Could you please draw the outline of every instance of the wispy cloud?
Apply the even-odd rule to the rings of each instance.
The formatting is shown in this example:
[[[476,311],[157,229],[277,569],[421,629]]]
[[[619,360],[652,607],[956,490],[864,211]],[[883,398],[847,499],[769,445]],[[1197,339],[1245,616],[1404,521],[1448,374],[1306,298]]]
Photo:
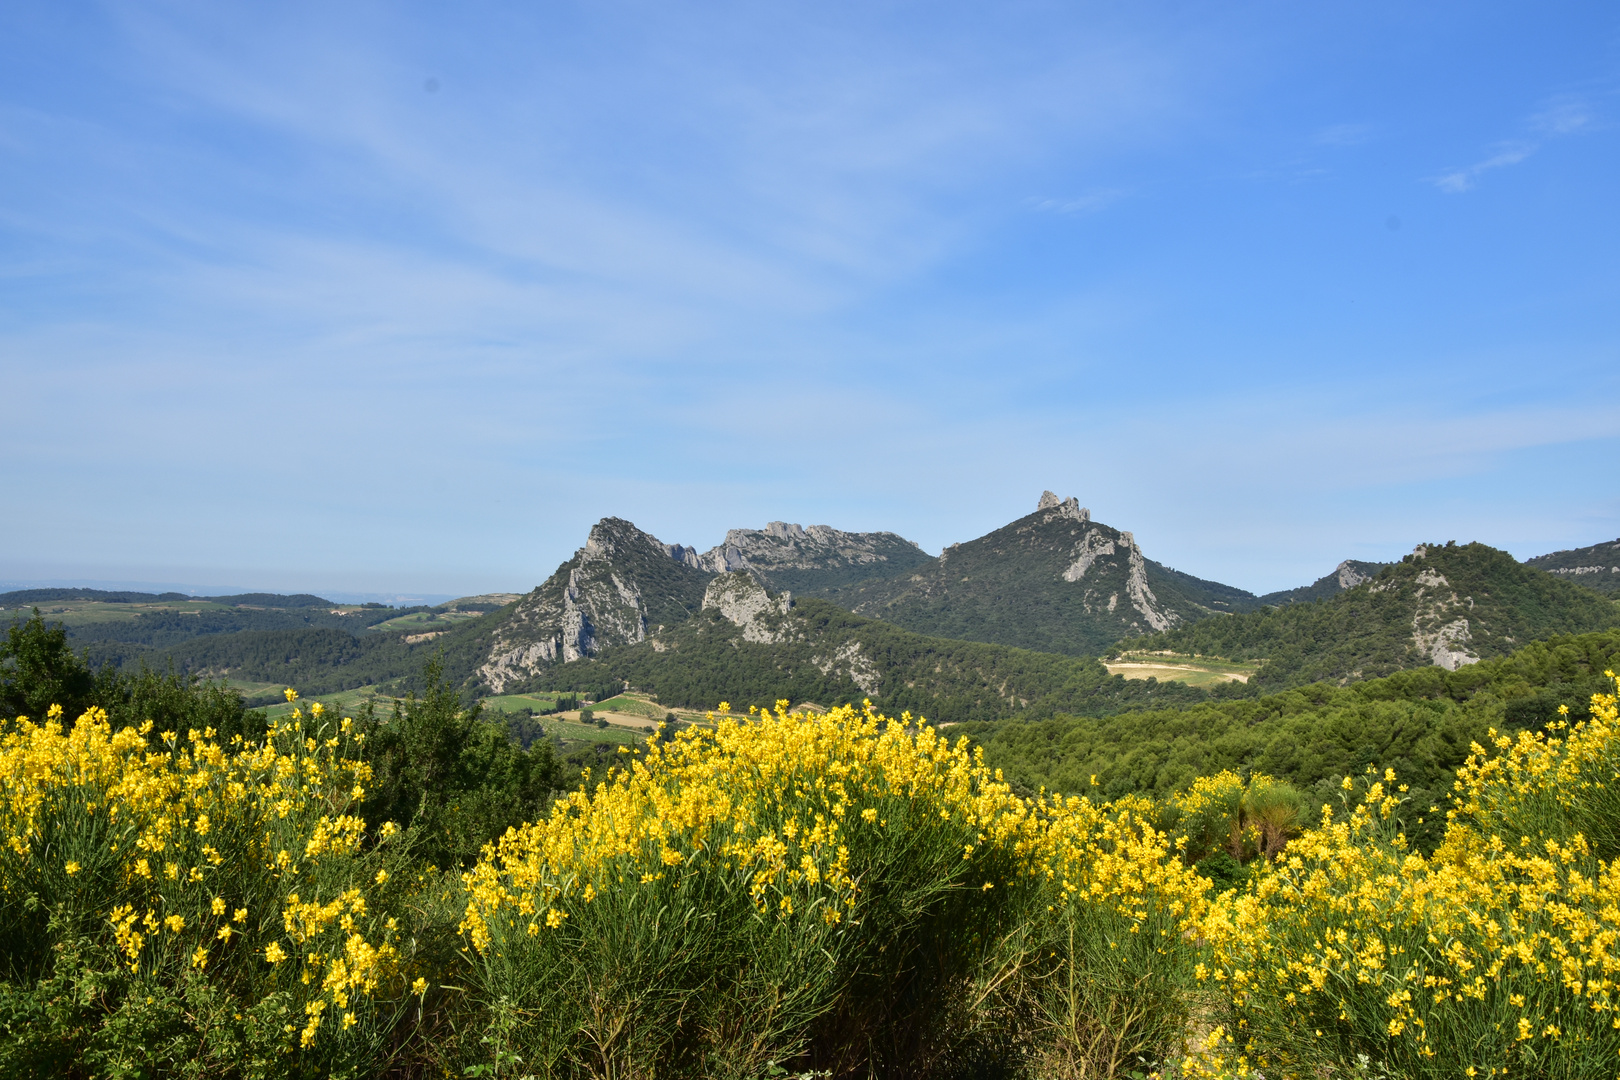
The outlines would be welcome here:
[[[1464,168],[1458,169],[1433,177],[1432,181],[1441,191],[1451,194],[1466,192],[1475,187],[1478,179],[1482,174],[1491,170],[1520,163],[1529,158],[1540,146],[1536,143],[1511,143],[1501,145],[1492,156]]]
[[[1123,189],[1101,189],[1073,197],[1063,198],[1037,197],[1033,196],[1026,198],[1025,205],[1038,212],[1071,215],[1087,214],[1099,211],[1125,197],[1129,193]]]
[[[1491,155],[1471,165],[1451,170],[1429,178],[1441,191],[1450,194],[1460,194],[1473,189],[1482,175],[1493,170],[1522,163],[1538,151],[1547,141],[1591,130],[1595,125],[1595,116],[1584,99],[1568,96],[1551,99],[1547,107],[1529,117],[1526,126],[1537,138],[1500,142]]]

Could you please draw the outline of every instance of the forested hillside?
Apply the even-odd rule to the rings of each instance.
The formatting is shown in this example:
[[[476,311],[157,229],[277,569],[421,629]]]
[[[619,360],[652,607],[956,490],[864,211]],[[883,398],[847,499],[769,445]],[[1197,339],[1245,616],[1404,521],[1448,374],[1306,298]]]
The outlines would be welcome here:
[[[611,650],[596,659],[550,668],[535,679],[534,688],[572,690],[624,683],[655,695],[663,705],[709,708],[722,699],[736,706],[770,705],[780,698],[829,706],[869,698],[888,712],[910,711],[936,722],[994,719],[1010,715],[1048,716],[1061,712],[1099,714],[1160,704],[1208,701],[1209,693],[1178,684],[1126,680],[1109,674],[1098,661],[915,634],[879,620],[861,617],[814,598],[805,598],[783,611],[780,599],[764,604],[765,592],[742,573],[718,580],[699,615],[642,643]],[[747,597],[721,596],[728,583]]]
[[[1310,585],[1266,594],[1259,598],[1258,606],[1279,606],[1323,599],[1371,580],[1389,564],[1351,560],[1345,560],[1336,567],[1333,572],[1318,579]]]
[[[1179,572],[1145,558],[1133,535],[1096,522],[1074,499],[1060,501],[1047,492],[1036,511],[976,540],[954,546],[910,574],[859,584],[824,594],[840,606],[920,633],[1081,656],[1096,656],[1121,637],[1178,627],[1218,613],[1249,610],[1258,602],[1254,594]]]
[[[1587,717],[1591,696],[1611,685],[1602,672],[1620,667],[1620,630],[1559,638],[1527,645],[1509,655],[1448,671],[1433,665],[1339,688],[1319,683],[1254,699],[1203,703],[1109,716],[966,725],[963,729],[984,746],[988,761],[1021,786],[1084,794],[1096,787],[1109,799],[1133,792],[1161,796],[1184,789],[1193,779],[1231,769],[1246,777],[1258,772],[1289,781],[1309,794],[1312,810],[1335,800],[1342,777],[1359,775],[1370,765],[1393,767],[1403,783],[1411,784],[1410,804],[1425,821],[1421,834],[1433,839],[1444,824],[1439,816],[1422,813],[1430,805],[1444,805],[1456,770],[1475,743],[1489,745],[1489,731],[1535,730],[1558,718],[1559,705],[1568,706],[1572,722]]]
[[[1324,680],[1344,682],[1432,664],[1452,668],[1480,659],[1504,655],[1525,643],[1557,634],[1592,631],[1620,625],[1620,606],[1589,591],[1517,562],[1507,553],[1477,543],[1422,547],[1368,581],[1323,600],[1214,619],[1120,644],[1133,650],[1265,661],[1251,681],[1258,688],[1276,689]]]
[[[1620,539],[1577,549],[1555,552],[1525,560],[1526,564],[1548,572],[1572,582],[1611,596],[1620,596]]]

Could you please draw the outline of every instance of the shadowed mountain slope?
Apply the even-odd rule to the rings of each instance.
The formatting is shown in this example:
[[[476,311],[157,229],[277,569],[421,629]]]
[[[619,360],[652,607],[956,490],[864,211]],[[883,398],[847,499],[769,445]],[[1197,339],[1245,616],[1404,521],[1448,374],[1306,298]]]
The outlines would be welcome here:
[[[1526,565],[1535,567],[1564,579],[1611,596],[1620,596],[1620,539],[1583,548],[1551,553],[1526,560]]]

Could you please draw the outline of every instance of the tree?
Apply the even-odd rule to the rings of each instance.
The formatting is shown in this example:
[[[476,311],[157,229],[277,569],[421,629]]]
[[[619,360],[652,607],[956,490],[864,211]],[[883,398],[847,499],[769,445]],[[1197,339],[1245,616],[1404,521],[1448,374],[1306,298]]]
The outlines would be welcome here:
[[[92,703],[96,682],[86,659],[73,653],[63,625],[46,626],[37,606],[29,620],[14,623],[7,628],[5,641],[0,644],[0,712],[9,717],[25,715],[35,719],[43,719],[51,705],[60,705],[70,721]]]
[[[566,785],[566,771],[547,742],[538,742],[527,751],[513,744],[506,729],[483,720],[480,705],[464,710],[456,692],[443,675],[442,658],[435,657],[423,669],[424,692],[396,703],[389,718],[379,719],[372,705],[361,711],[358,728],[366,735],[366,755],[373,769],[373,783],[361,811],[371,829],[393,820],[407,829],[420,857],[441,867],[468,865],[482,846],[515,825],[539,819],[552,792]]]

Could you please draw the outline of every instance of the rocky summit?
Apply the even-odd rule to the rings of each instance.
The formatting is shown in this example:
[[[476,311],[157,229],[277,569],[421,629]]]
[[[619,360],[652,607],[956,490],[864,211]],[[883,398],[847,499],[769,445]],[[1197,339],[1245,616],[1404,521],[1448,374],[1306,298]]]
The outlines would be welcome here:
[[[497,693],[528,678],[547,665],[595,656],[604,648],[643,641],[663,626],[686,620],[701,606],[711,573],[692,565],[692,549],[666,544],[623,519],[607,517],[590,530],[586,545],[508,612],[492,634],[488,657],[477,670],[478,677]]]
[[[805,595],[822,595],[853,583],[902,574],[931,560],[929,556],[913,542],[891,532],[845,532],[826,525],[803,525],[773,521],[763,529],[731,529],[723,543],[700,555],[686,548],[687,564],[717,574],[747,570],[768,589],[790,591]]]
[[[830,599],[860,614],[884,619],[917,632],[1075,655],[1096,655],[1119,638],[1168,630],[1219,613],[1250,610],[1259,603],[1254,594],[1182,573],[1147,558],[1132,533],[1097,522],[1075,497],[1060,499],[1050,491],[1042,493],[1034,512],[976,540],[951,546],[907,575],[858,584],[827,594]]]

